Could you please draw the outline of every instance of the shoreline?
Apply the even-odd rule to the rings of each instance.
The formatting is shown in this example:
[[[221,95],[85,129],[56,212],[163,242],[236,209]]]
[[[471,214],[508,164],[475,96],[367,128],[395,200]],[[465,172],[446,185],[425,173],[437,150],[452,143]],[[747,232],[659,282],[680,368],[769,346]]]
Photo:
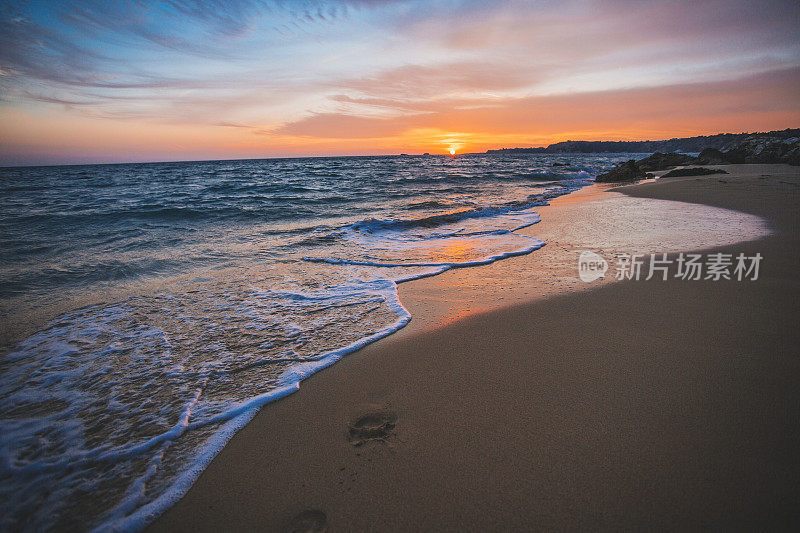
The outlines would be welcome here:
[[[741,212],[732,213],[723,211],[725,207],[642,197],[636,200],[623,193],[629,185],[593,184],[550,201],[548,205],[535,208],[542,221],[516,232],[546,241],[545,246],[529,254],[509,258],[476,268],[458,268],[427,278],[398,284],[400,300],[414,317],[409,325],[394,333],[393,337],[407,336],[431,330],[468,316],[517,304],[580,291],[590,290],[615,281],[610,273],[605,278],[586,283],[579,281],[577,273],[578,257],[582,251],[601,251],[608,260],[621,253],[640,254],[699,251],[711,247],[763,238],[771,232],[763,220]],[[697,227],[702,224],[716,226],[703,232]],[[729,232],[726,226],[738,225],[738,231]],[[636,185],[656,183],[652,178]],[[668,227],[662,223],[669,218],[673,219]]]
[[[153,524],[152,528],[193,529],[186,520],[195,519],[194,526],[211,529],[213,523],[252,528],[257,523],[281,526],[305,509],[322,509],[331,528],[372,529],[378,527],[374,507],[355,514],[353,505],[364,496],[382,494],[378,499],[394,511],[384,527],[404,529],[425,526],[476,528],[475,516],[464,516],[451,522],[431,509],[430,495],[416,482],[403,475],[413,465],[418,474],[420,464],[439,475],[429,483],[462,488],[477,488],[475,475],[463,477],[447,468],[448,454],[442,455],[447,443],[460,452],[469,451],[453,442],[452,436],[431,442],[442,426],[464,437],[467,426],[490,431],[477,439],[485,450],[513,435],[530,438],[511,427],[516,418],[507,419],[516,408],[506,384],[517,383],[517,393],[525,392],[519,377],[501,372],[502,377],[488,393],[503,390],[502,398],[495,398],[504,409],[466,409],[466,405],[477,407],[474,388],[466,399],[460,386],[468,382],[480,387],[462,366],[485,371],[487,377],[494,376],[491,357],[480,359],[474,354],[478,346],[524,366],[531,361],[518,360],[521,346],[529,350],[535,335],[521,344],[501,341],[493,347],[486,344],[491,332],[520,333],[506,331],[506,323],[519,323],[518,314],[552,326],[539,328],[543,336],[559,329],[552,323],[553,311],[574,309],[575,303],[566,300],[620,299],[625,295],[607,296],[623,287],[638,289],[644,282],[623,282],[596,289],[527,302],[517,307],[502,306],[499,310],[466,318],[421,334],[408,328],[345,358],[333,367],[311,377],[299,392],[266,408],[226,446],[183,499]],[[743,249],[774,240],[796,239],[796,231],[787,236],[785,220],[777,220],[774,212],[764,213],[765,205],[752,206],[753,200],[734,195],[712,198],[679,183],[707,185],[718,178],[680,178],[621,188],[630,197],[670,197],[664,199],[699,200],[722,207],[739,206],[767,215],[779,234],[734,248]],[[362,413],[377,409],[381,413],[390,411],[397,419],[397,432],[386,442],[369,442],[355,449],[347,440],[347,423]],[[405,498],[386,498],[388,487],[373,475],[377,470],[393,476],[411,494],[426,497],[412,502]],[[484,508],[495,525],[535,525],[523,520],[525,516],[509,510],[503,513]],[[520,494],[501,480],[495,480],[493,487],[483,486],[483,496],[493,500],[498,497],[515,499]],[[447,360],[461,364],[466,360],[470,364],[461,366],[407,356],[408,352],[430,352],[433,345],[447,352]],[[237,512],[231,506],[254,490],[266,501],[281,502],[276,508],[265,509],[239,502]],[[435,416],[437,409],[454,408],[441,403],[448,398],[465,398],[465,405],[450,417]],[[450,508],[477,509],[475,500],[450,493]],[[474,452],[465,463],[469,472],[496,475],[479,464]],[[437,281],[441,276],[400,285],[402,302],[408,301],[403,288]],[[344,496],[357,489],[354,485],[348,491],[343,488],[358,477],[364,477],[357,498]],[[551,361],[565,377],[576,372],[563,361]],[[288,479],[286,490],[269,486],[272,479]],[[412,516],[401,517],[400,509],[414,503]],[[526,410],[515,414],[531,419],[543,414]],[[422,372],[433,373],[439,379],[428,381],[419,379]],[[455,354],[444,348],[454,344],[460,346],[464,354]],[[487,268],[454,270],[453,276]],[[294,437],[273,434],[275,426]],[[303,444],[302,450],[285,446],[290,442]],[[555,307],[547,312],[531,310],[541,306]],[[299,489],[305,485],[316,487],[308,494]],[[570,518],[570,513],[556,513],[561,521]],[[322,434],[309,435],[310,427],[319,428]],[[529,444],[527,454],[542,449]],[[343,475],[346,470],[356,473],[354,478]],[[496,472],[504,472],[504,466],[498,463]],[[394,380],[412,377],[411,383]],[[441,391],[430,387],[435,383],[442,386]],[[546,382],[549,387],[558,386],[559,382]],[[518,258],[524,261],[539,253]],[[367,468],[374,461],[380,468]],[[578,340],[587,333],[577,331]],[[551,526],[570,523],[554,521]],[[292,472],[291,465],[302,467]],[[510,434],[504,436],[500,425]],[[536,235],[537,224],[530,229]],[[614,339],[600,339],[601,344]],[[545,425],[553,420],[539,420]],[[698,286],[712,285],[701,281]],[[332,397],[343,403],[330,402]],[[527,507],[536,507],[532,500]],[[792,302],[782,304],[791,308]]]

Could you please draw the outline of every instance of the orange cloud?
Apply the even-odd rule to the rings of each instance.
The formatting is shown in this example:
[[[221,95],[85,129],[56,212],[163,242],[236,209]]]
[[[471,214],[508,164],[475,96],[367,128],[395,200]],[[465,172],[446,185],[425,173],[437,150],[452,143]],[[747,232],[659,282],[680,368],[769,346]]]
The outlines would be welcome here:
[[[435,137],[458,135],[461,143],[477,150],[508,143],[525,144],[547,143],[566,138],[631,138],[680,136],[725,131],[763,130],[786,127],[800,123],[800,71],[792,69],[730,81],[539,97],[492,99],[480,105],[478,100],[470,100],[471,106],[465,106],[462,99],[444,100],[426,104],[423,109],[392,117],[356,117],[346,113],[314,115],[284,126],[275,133],[322,139],[395,139],[398,145],[434,148],[448,143]],[[402,101],[371,99],[361,100],[342,97],[340,101],[399,107],[406,106]]]

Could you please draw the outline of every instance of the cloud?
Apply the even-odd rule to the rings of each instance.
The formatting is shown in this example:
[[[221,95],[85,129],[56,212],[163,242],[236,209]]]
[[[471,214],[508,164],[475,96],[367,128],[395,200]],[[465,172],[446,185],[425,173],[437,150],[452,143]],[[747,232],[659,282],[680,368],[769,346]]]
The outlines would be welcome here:
[[[696,132],[699,125],[713,124],[722,130],[737,129],[765,118],[786,117],[783,121],[800,120],[800,70],[788,69],[732,80],[703,83],[561,95],[512,98],[489,102],[485,105],[460,106],[458,101],[440,101],[437,108],[424,113],[405,114],[397,117],[359,117],[346,114],[329,114],[313,115],[285,125],[272,133],[279,135],[298,135],[332,139],[341,138],[356,138],[371,139],[404,134],[414,130],[427,129],[468,133],[485,137],[510,134],[538,136],[548,136],[584,131],[667,131],[670,127]]]
[[[225,127],[240,128],[249,129],[253,129],[256,127],[255,126],[224,121],[222,121],[215,124],[218,126]]]
[[[408,126],[407,120],[403,118],[395,119],[386,119],[354,116],[345,114],[330,113],[315,114],[297,121],[286,124],[268,133],[272,135],[282,135],[342,139],[360,138],[367,139],[389,137],[395,136],[403,132]]]
[[[25,95],[26,98],[40,102],[58,104],[62,105],[68,108],[76,106],[95,106],[103,104],[102,100],[89,100],[83,99],[83,100],[63,98],[56,96],[50,96],[41,94],[27,93]]]
[[[509,64],[498,61],[493,63],[472,61],[462,61],[427,66],[421,65],[406,65],[369,76],[344,80],[334,84],[337,88],[354,90],[369,95],[379,95],[390,98],[404,98],[418,100],[461,93],[496,91],[504,91],[532,86],[538,81],[537,73],[524,64]]]
[[[334,94],[329,97],[332,101],[340,103],[347,110],[355,110],[356,114],[360,110],[372,108],[387,111],[387,115],[396,115],[400,113],[415,113],[434,112],[442,108],[443,102],[447,105],[458,108],[485,107],[491,104],[490,99],[485,97],[467,98],[459,98],[449,97],[424,99],[405,99],[370,97],[354,97],[344,94]]]

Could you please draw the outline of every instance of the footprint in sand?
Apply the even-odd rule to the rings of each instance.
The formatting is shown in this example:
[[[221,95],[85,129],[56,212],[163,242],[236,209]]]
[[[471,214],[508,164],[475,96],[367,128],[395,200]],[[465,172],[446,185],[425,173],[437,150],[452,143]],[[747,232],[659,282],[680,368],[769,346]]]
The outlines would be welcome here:
[[[397,417],[394,413],[382,411],[368,413],[361,416],[349,425],[349,440],[352,445],[359,446],[369,441],[385,441],[394,434],[396,425]]]
[[[317,510],[306,510],[294,517],[287,529],[288,533],[323,533],[328,531],[327,517],[324,512]]]

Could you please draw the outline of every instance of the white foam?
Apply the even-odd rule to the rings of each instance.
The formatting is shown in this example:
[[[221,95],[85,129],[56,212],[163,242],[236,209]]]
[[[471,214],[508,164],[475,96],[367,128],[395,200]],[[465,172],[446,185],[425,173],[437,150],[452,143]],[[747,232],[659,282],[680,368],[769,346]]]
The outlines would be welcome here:
[[[188,429],[222,421],[227,422],[206,443],[198,456],[187,470],[173,483],[171,487],[155,500],[127,515],[124,513],[132,508],[132,502],[127,498],[107,520],[94,531],[136,531],[143,528],[182,497],[211,461],[237,431],[249,422],[263,405],[279,399],[299,390],[301,381],[353,352],[402,328],[411,320],[411,315],[401,303],[398,294],[396,284],[388,280],[382,280],[378,282],[364,283],[363,290],[364,294],[375,293],[387,298],[387,303],[398,315],[398,320],[374,333],[348,345],[325,353],[315,360],[291,365],[282,375],[277,388],[248,400],[201,424],[189,425]],[[314,295],[295,293],[291,293],[287,296],[300,299],[315,299],[328,300],[334,296],[330,294]]]

